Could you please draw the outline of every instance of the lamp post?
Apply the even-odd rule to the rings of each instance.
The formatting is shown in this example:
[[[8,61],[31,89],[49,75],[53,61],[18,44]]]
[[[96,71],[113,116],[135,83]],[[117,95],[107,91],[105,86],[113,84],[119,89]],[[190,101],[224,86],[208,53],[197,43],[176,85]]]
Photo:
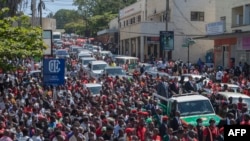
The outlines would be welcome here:
[[[192,38],[186,38],[184,44],[183,43],[182,47],[187,47],[187,61],[188,67],[188,71],[189,73],[189,69],[190,57],[190,46],[196,43],[195,42]]]

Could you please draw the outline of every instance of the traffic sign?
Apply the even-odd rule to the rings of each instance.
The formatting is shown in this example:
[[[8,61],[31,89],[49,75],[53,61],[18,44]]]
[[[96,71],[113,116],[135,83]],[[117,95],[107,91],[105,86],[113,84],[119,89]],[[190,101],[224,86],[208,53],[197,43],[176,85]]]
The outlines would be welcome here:
[[[174,50],[174,32],[172,31],[160,31],[160,46],[161,50]]]
[[[65,59],[45,59],[44,57],[43,62],[43,81],[44,85],[51,85],[55,86],[62,85],[65,83],[65,77],[64,79],[65,73]]]

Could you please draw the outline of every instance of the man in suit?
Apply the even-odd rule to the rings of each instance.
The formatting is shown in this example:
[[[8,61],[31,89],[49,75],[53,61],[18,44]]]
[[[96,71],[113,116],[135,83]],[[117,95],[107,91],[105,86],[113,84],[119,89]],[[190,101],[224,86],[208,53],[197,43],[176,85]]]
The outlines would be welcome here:
[[[171,124],[170,123],[172,129],[174,130],[172,131],[178,131],[181,126],[182,128],[182,122],[180,118],[180,112],[178,111],[175,112],[175,117],[172,119]]]
[[[169,91],[169,86],[167,82],[164,80],[167,78],[164,77],[163,76],[157,86],[157,90],[156,88],[158,94],[167,98],[171,97],[170,96]]]
[[[174,78],[173,82],[171,83],[169,87],[172,93],[173,92],[175,94],[179,94],[179,90],[180,84],[178,82],[178,78]]]
[[[225,125],[230,125],[230,121],[234,118],[234,114],[230,112],[228,113],[227,114],[226,118],[220,120],[217,126],[218,126],[219,129]]]
[[[196,85],[194,81],[193,80],[192,76],[189,76],[189,80],[185,83],[184,87],[186,92],[190,93],[192,91],[196,91],[195,85]]]

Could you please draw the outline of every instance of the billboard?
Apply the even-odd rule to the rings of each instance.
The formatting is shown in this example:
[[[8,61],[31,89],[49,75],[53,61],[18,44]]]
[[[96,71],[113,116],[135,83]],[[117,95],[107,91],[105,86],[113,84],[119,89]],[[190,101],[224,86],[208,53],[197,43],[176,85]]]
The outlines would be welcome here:
[[[209,35],[214,35],[223,34],[225,31],[225,25],[223,21],[219,21],[219,22],[208,23],[206,26],[206,34]]]
[[[45,51],[44,49],[44,55],[52,55],[52,30],[43,30],[43,40],[46,45],[48,47]]]
[[[160,46],[161,50],[169,50],[167,51],[171,50],[174,50],[174,32],[172,31],[160,31]]]
[[[54,85],[52,86],[64,85],[65,81],[65,59],[44,59],[43,62],[43,84],[46,85]]]

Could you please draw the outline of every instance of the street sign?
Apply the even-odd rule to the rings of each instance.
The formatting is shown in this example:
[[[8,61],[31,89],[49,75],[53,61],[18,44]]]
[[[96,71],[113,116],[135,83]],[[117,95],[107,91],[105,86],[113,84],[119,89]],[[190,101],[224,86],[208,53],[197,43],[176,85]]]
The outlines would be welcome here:
[[[161,50],[174,50],[174,32],[172,31],[160,31],[160,46]]]
[[[43,62],[43,84],[46,85],[51,85],[55,86],[62,85],[65,83],[65,77],[64,79],[65,73],[65,59],[45,59],[44,57]]]

